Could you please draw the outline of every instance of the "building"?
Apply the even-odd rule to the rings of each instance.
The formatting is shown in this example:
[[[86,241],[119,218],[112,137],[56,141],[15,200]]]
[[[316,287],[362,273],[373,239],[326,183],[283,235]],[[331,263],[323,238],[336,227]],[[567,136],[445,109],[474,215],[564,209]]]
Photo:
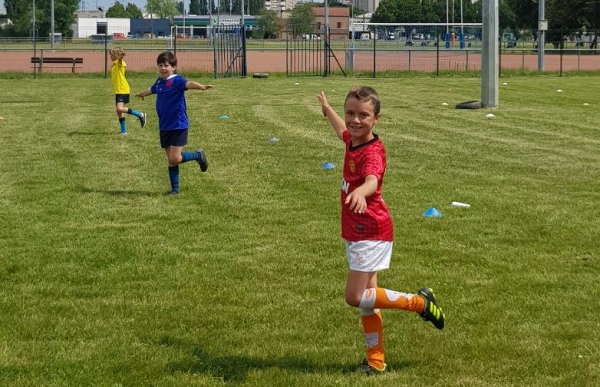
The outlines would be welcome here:
[[[367,13],[372,13],[376,11],[379,5],[380,1],[381,0],[352,0],[352,4],[357,8]]]
[[[300,0],[266,0],[265,5],[266,9],[278,12],[280,18],[285,17],[284,13],[288,12],[292,10],[296,4],[300,2]]]
[[[328,17],[330,32],[330,40],[348,39],[349,33],[349,8],[341,7],[328,7],[329,14]],[[316,25],[325,25],[326,22],[325,17],[325,7],[313,7],[312,11],[315,16]]]
[[[183,15],[173,17],[173,25],[177,28],[178,34],[184,34],[191,37],[205,37],[209,35],[208,30],[209,26],[215,27],[220,26],[239,26],[241,23],[241,15],[220,14],[216,15],[186,15],[184,19]],[[244,24],[248,31],[258,28],[258,17],[251,15],[244,15]]]
[[[73,38],[88,38],[93,36],[91,35],[102,35],[105,33],[111,36],[116,33],[126,35],[130,32],[130,19],[126,18],[115,18],[85,17],[78,17],[76,23],[71,26],[73,33]],[[106,27],[104,31],[103,22]]]

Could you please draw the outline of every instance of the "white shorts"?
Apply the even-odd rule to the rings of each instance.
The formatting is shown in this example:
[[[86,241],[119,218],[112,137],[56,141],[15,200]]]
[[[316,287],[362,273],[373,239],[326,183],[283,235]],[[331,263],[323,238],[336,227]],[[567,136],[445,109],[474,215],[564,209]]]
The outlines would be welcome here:
[[[359,241],[355,242],[345,241],[347,257],[350,270],[364,272],[373,272],[381,270],[388,269],[390,265],[392,253],[393,242],[389,241],[368,240],[364,241]]]

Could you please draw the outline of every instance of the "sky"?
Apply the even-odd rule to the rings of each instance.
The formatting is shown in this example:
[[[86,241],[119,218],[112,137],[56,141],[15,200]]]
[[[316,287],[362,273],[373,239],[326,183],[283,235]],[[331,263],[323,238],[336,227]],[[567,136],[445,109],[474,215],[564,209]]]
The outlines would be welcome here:
[[[85,4],[85,10],[93,10],[98,8],[102,6],[106,11],[116,2],[113,0],[81,0],[81,5]],[[146,0],[123,0],[119,2],[125,6],[129,3],[135,4],[141,9],[143,9],[146,3]]]

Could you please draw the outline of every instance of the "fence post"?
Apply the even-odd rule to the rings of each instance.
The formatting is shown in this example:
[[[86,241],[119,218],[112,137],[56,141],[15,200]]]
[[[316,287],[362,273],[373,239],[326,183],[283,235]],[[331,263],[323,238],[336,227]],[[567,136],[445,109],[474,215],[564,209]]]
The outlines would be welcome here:
[[[560,53],[560,63],[559,76],[563,77],[562,76],[563,68],[563,53],[564,41],[563,28],[561,28],[560,33],[560,43],[559,41],[560,47],[559,45],[560,49],[559,51]]]
[[[247,66],[246,59],[247,61],[246,48],[246,26],[242,24],[241,28],[242,32],[242,55],[243,55],[242,59],[242,63],[241,76],[245,78],[247,75]]]
[[[436,76],[439,76],[439,69],[440,55],[439,42],[440,44],[439,33],[437,37],[436,54]]]
[[[373,78],[376,78],[376,47],[377,35],[375,35],[373,41]]]

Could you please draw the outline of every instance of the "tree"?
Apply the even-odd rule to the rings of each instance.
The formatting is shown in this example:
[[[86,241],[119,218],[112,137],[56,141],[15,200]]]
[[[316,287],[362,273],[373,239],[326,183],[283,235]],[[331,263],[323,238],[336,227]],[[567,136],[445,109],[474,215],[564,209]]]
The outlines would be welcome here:
[[[120,2],[115,2],[114,5],[109,8],[106,13],[106,17],[115,18],[128,18],[129,16],[125,8]]]
[[[264,32],[264,38],[273,38],[282,29],[278,21],[277,13],[276,11],[263,9],[259,15],[258,22],[258,26],[260,30]]]
[[[289,25],[294,27],[292,27],[294,36],[310,34],[314,33],[315,16],[312,12],[312,9],[315,5],[315,3],[297,3],[291,11],[289,21]]]
[[[32,35],[32,18],[33,20],[32,3],[30,0],[5,0],[5,5],[9,17],[13,23],[4,33],[12,36],[21,37],[26,37]],[[71,37],[73,34],[71,27],[75,22],[75,13],[79,4],[79,0],[55,0],[54,14],[54,33],[60,33],[66,37]],[[36,19],[35,32],[36,36],[48,38],[51,31],[51,23],[50,19],[51,11],[51,4],[50,0],[37,0],[35,14]]]
[[[397,9],[399,1],[397,0],[384,0],[380,2],[379,6],[374,13],[371,18],[371,23],[394,23],[398,21],[396,21]]]
[[[590,43],[590,49],[596,49],[598,40],[598,36],[600,33],[600,0],[588,0],[584,2],[583,8],[583,12],[586,16],[586,27],[587,31],[593,33],[593,39]]]
[[[142,18],[143,16],[142,11],[134,4],[130,3],[129,2],[125,8],[121,3],[117,1],[114,5],[109,8],[106,13],[106,17],[123,18]]]
[[[508,3],[509,2],[503,1],[499,6],[499,26],[501,31],[507,28],[514,28],[517,33],[519,31],[519,27],[516,22],[516,15],[513,10]]]
[[[189,7],[189,14],[196,15],[204,15],[208,14],[207,9],[207,5],[206,1],[202,1],[202,3],[198,0],[190,0]]]
[[[503,0],[514,13],[515,17],[515,24],[520,28],[537,29],[538,23],[538,5],[537,0]]]
[[[169,19],[178,14],[177,4],[177,0],[147,0],[145,8],[147,12],[152,14],[153,17],[162,18],[169,18]]]
[[[137,5],[132,3],[128,3],[126,7],[127,14],[128,14],[130,18],[142,18],[143,14],[141,10]]]
[[[260,12],[264,9],[265,5],[265,4],[264,0],[244,0],[248,3],[249,7],[249,14],[252,15],[260,15]],[[248,5],[246,8],[248,9]]]

